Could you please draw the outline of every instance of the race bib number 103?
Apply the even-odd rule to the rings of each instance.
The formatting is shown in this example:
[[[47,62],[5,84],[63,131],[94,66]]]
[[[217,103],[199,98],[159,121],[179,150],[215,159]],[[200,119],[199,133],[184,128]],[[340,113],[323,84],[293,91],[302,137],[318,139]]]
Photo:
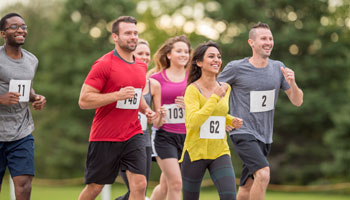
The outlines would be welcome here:
[[[163,106],[165,107],[166,111],[166,116],[165,123],[168,124],[172,124],[185,123],[184,116],[184,109],[177,106],[177,104],[164,104]]]

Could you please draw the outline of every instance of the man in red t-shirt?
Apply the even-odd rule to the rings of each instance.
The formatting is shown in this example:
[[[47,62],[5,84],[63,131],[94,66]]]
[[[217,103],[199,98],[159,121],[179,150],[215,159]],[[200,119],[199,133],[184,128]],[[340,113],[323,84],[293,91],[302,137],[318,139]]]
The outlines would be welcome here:
[[[145,87],[147,67],[145,63],[139,60],[135,59],[132,53],[136,48],[138,40],[137,22],[135,18],[128,16],[121,16],[114,23],[112,27],[112,36],[115,43],[115,49],[98,59],[93,65],[82,87],[79,102],[80,109],[96,109],[96,111],[91,128],[85,171],[85,183],[87,184],[79,196],[79,200],[90,199],[95,199],[102,189],[105,184],[112,184],[117,176],[120,169],[126,172],[130,186],[130,199],[144,199],[144,196],[147,183],[145,176],[146,172],[146,157],[144,140],[142,136],[143,132],[138,119],[138,111],[142,112],[151,120],[155,118],[156,114],[149,108],[142,95],[142,89]]]

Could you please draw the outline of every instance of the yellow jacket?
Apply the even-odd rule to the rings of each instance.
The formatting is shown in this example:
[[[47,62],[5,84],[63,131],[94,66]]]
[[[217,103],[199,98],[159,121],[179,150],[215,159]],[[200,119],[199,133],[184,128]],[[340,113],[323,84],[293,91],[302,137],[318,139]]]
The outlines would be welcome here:
[[[187,87],[184,98],[185,106],[185,118],[186,132],[187,132],[183,150],[181,158],[178,162],[183,162],[184,153],[187,151],[189,155],[191,162],[202,159],[215,159],[221,156],[226,154],[230,155],[229,147],[227,141],[227,137],[226,133],[224,139],[200,139],[200,128],[203,123],[211,116],[226,116],[226,125],[232,125],[233,116],[228,114],[229,107],[228,105],[231,88],[229,85],[224,97],[220,100],[219,96],[213,93],[209,99],[203,96],[195,85],[192,84]]]

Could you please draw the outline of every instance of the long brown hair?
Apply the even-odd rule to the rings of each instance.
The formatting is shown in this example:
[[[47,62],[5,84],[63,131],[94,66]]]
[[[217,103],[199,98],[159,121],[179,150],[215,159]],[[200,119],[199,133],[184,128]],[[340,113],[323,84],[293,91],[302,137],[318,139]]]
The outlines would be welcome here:
[[[178,42],[182,42],[186,43],[189,49],[189,53],[191,53],[191,46],[189,41],[185,35],[179,35],[181,36],[177,36],[170,38],[158,49],[153,58],[153,60],[155,64],[156,70],[157,72],[170,67],[170,61],[167,56],[168,52],[169,54],[173,48],[175,43]],[[188,65],[188,64],[184,67],[186,68]]]
[[[199,44],[193,52],[193,54],[190,63],[189,74],[187,82],[187,85],[189,85],[194,82],[200,78],[202,74],[202,70],[197,64],[197,62],[202,61],[203,61],[205,53],[209,47],[213,47],[217,48],[221,55],[221,50],[218,44],[212,41],[207,41],[209,42]]]

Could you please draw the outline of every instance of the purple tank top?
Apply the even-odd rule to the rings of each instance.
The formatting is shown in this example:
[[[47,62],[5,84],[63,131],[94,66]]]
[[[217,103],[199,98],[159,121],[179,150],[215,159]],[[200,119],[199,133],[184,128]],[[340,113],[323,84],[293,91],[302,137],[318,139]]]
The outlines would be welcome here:
[[[174,104],[177,96],[184,96],[187,84],[188,73],[186,70],[186,75],[184,80],[181,82],[174,82],[170,81],[165,72],[165,70],[163,70],[159,72],[152,75],[151,78],[155,79],[160,83],[161,87],[161,105],[168,104]],[[179,134],[186,134],[186,130],[185,125],[184,123],[180,123],[176,124],[165,124],[161,127],[160,128],[166,131]]]

